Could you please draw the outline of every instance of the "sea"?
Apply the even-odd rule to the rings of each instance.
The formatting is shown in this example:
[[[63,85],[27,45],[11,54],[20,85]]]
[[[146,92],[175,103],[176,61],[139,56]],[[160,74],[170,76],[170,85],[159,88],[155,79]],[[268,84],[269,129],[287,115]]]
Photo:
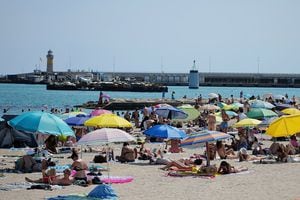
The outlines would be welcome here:
[[[47,90],[46,85],[26,84],[4,84],[0,84],[0,117],[4,112],[4,110],[8,111],[4,114],[19,114],[23,111],[32,110],[41,110],[50,111],[51,108],[55,108],[62,110],[91,101],[98,101],[100,91],[65,91]],[[185,96],[188,98],[196,98],[201,95],[204,98],[208,98],[208,94],[213,93],[220,94],[223,98],[230,97],[232,94],[235,98],[239,98],[241,90],[243,91],[243,95],[247,97],[253,96],[263,96],[264,94],[283,95],[287,94],[290,98],[293,96],[300,97],[300,88],[265,88],[261,87],[257,88],[251,87],[199,87],[199,89],[190,89],[186,86],[168,86],[168,93],[165,93],[165,98],[171,98],[172,92],[175,91],[174,96],[176,100]],[[155,93],[139,92],[115,92],[105,91],[104,93],[108,95],[112,98],[134,99],[149,98],[162,98],[162,92]]]

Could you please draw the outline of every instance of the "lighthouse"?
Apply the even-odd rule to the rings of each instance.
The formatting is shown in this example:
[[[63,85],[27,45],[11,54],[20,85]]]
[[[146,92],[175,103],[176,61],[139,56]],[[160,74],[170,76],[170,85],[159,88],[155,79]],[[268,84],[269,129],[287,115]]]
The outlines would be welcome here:
[[[192,89],[198,89],[199,87],[199,74],[197,68],[196,70],[195,59],[193,62],[193,66],[191,70],[190,69],[189,78],[189,88]]]
[[[47,71],[45,71],[49,74],[53,73],[53,57],[54,59],[53,52],[50,50],[49,49],[47,56],[46,54],[47,60]]]

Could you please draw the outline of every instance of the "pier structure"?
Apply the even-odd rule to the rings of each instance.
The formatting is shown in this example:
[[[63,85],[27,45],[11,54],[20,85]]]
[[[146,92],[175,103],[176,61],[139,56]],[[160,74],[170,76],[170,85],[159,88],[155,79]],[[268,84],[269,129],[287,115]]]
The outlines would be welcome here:
[[[259,73],[222,73],[198,72],[199,80],[199,86],[212,86],[241,87],[295,87],[300,88],[300,74]],[[103,72],[101,75],[101,80],[108,81],[112,80],[112,77],[117,77],[121,80],[126,80],[134,78],[139,81],[146,81],[154,83],[158,83],[170,86],[189,86],[189,73],[146,73],[124,72]]]

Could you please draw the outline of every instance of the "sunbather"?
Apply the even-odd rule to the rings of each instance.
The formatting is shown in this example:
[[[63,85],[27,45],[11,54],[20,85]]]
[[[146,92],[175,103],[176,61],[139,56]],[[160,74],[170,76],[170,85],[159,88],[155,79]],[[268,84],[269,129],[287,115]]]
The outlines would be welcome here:
[[[183,171],[192,171],[195,166],[197,165],[201,165],[202,163],[202,159],[194,159],[196,160],[190,159],[182,159],[178,160],[174,160],[168,163],[165,167],[161,168],[163,170],[170,170],[168,169]]]
[[[71,169],[76,171],[76,174],[74,176],[75,181],[77,180],[81,181],[85,181],[85,183],[88,183],[86,173],[86,171],[88,168],[87,164],[81,159],[80,160],[78,154],[74,149],[73,152],[71,156],[72,160],[73,160],[73,164],[71,165]]]
[[[222,141],[217,141],[216,144],[216,150],[218,154],[221,159],[233,159],[237,158],[237,157],[234,152],[234,150],[230,148],[226,150],[224,144],[223,145]]]
[[[62,178],[58,178],[56,175],[52,176],[52,178],[48,178],[50,177],[49,175],[47,179],[46,177],[40,178],[42,179],[34,180],[30,179],[27,177],[25,177],[25,180],[29,182],[38,183],[45,183],[55,185],[60,185],[64,186],[71,185],[73,183],[73,179],[70,178],[71,172],[71,170],[69,169],[65,169],[64,172],[64,176]]]
[[[258,157],[253,155],[249,155],[246,148],[241,148],[238,154],[239,160],[240,162],[245,161],[251,161],[264,159],[266,157]]]
[[[243,167],[235,168],[235,167],[230,165],[228,162],[224,161],[223,160],[220,164],[218,171],[219,174],[225,174],[236,173],[244,171],[247,171],[248,169],[249,168]]]

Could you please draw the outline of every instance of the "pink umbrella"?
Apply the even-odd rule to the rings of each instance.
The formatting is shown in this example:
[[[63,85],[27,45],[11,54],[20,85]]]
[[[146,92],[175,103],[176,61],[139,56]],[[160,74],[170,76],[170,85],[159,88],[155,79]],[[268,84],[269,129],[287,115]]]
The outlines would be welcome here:
[[[93,116],[98,116],[104,114],[112,114],[112,112],[108,110],[102,109],[96,109],[94,110],[90,113],[92,117]]]

